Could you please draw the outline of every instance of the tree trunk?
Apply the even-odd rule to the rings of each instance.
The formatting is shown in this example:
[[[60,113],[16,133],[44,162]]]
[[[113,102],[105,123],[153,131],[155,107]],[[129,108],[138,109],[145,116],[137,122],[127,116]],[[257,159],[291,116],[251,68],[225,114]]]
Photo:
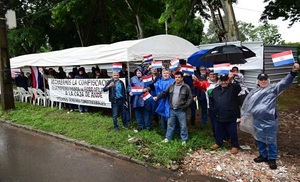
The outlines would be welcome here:
[[[139,2],[138,6],[136,11],[134,11],[132,7],[128,1],[129,0],[125,0],[125,1],[127,4],[129,8],[134,14],[136,18],[136,24],[137,34],[137,38],[140,39],[144,38],[143,28],[141,23],[140,14],[140,3],[142,2]]]
[[[222,8],[224,12],[226,18],[228,30],[227,37],[227,41],[237,41],[239,40],[239,36],[237,24],[234,13],[231,0],[221,0]]]

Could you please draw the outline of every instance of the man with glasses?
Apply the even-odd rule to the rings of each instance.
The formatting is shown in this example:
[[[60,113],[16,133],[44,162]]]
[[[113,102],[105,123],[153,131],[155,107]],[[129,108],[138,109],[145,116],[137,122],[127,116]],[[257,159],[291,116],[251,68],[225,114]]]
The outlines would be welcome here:
[[[254,162],[259,163],[264,162],[268,162],[270,169],[277,169],[276,159],[277,157],[277,143],[278,121],[276,108],[277,100],[278,95],[292,84],[295,77],[296,77],[299,70],[299,63],[294,63],[292,70],[286,77],[284,77],[281,81],[277,83],[270,84],[270,80],[268,75],[264,73],[259,74],[257,78],[257,87],[252,90],[247,96],[242,107],[241,114],[241,122],[253,122],[254,133],[253,134],[256,140],[258,148],[259,156],[254,159]]]

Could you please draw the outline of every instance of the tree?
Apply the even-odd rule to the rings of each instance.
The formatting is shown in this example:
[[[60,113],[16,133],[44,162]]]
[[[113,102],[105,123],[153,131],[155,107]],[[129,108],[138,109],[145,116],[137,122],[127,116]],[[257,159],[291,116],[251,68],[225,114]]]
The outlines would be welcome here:
[[[244,42],[245,41],[263,41],[265,45],[266,44],[279,44],[282,42],[281,35],[278,30],[278,26],[270,24],[264,25],[260,25],[256,27],[253,24],[240,21],[239,21],[237,22],[240,36],[240,40]],[[201,43],[205,44],[210,43],[214,43],[218,42],[218,32],[216,32],[214,26],[215,26],[213,22],[210,22],[208,30],[204,37],[205,37]]]
[[[282,20],[289,20],[290,22],[289,26],[290,25],[291,26],[295,23],[300,20],[300,4],[299,6],[300,1],[298,0],[264,0],[265,3],[269,3],[268,4],[263,12],[260,20],[266,23],[269,21],[267,20],[273,20],[277,19],[281,17],[284,19]]]
[[[188,40],[194,44],[199,44],[201,40],[204,25],[200,17],[196,18],[195,13],[199,14],[207,18],[210,16],[204,10],[208,10],[204,3],[198,0],[189,0],[188,2],[185,0],[179,0],[175,1],[171,0],[164,0],[165,4],[165,11],[160,15],[159,23],[164,24],[166,28],[167,33],[180,36]]]
[[[251,37],[250,41],[263,41],[265,45],[266,44],[274,45],[277,44],[281,44],[282,40],[281,35],[279,32],[278,27],[277,25],[268,24],[266,25],[259,25],[258,27],[254,28],[252,32],[251,33]]]
[[[48,43],[48,38],[47,33],[50,29],[49,24],[49,20],[51,19],[51,15],[49,11],[53,4],[57,2],[56,0],[52,0],[50,3],[48,0],[38,0],[40,1],[32,0],[21,1],[19,0],[10,0],[7,4],[7,9],[11,9],[16,11],[17,19],[17,28],[8,31],[8,35],[9,51],[11,56],[15,56],[32,53],[40,52],[51,49]]]

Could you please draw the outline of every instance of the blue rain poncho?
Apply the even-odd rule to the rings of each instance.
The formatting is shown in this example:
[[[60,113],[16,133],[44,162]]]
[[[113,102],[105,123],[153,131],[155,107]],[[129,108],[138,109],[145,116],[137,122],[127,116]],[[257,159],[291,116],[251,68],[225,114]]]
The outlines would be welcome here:
[[[158,100],[158,107],[157,107],[155,112],[164,117],[169,118],[170,116],[170,109],[169,98],[167,97],[165,98],[161,98],[163,99]],[[163,77],[154,84],[155,87],[156,95],[158,95],[163,91],[169,87],[167,86],[169,86],[174,83],[175,80],[172,78],[170,78],[166,80]]]
[[[277,98],[284,89],[291,85],[297,73],[291,72],[279,82],[271,84],[265,88],[261,88],[258,86],[252,90],[247,96],[242,106],[241,111],[242,116],[245,120],[240,125],[240,129],[245,132],[250,133],[254,136],[255,139],[261,142],[268,144],[272,144],[276,143],[276,139],[278,128],[278,124],[276,107],[277,103]]]

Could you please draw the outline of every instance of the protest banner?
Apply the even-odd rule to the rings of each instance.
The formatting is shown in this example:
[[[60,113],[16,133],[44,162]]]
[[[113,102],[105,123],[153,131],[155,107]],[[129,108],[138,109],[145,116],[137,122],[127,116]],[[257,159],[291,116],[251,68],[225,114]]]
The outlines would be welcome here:
[[[89,106],[100,107],[111,108],[111,104],[109,100],[108,92],[103,92],[104,85],[111,79],[53,79],[49,78],[48,80],[50,95],[50,100],[58,102]],[[125,84],[125,77],[119,80],[122,80]]]

